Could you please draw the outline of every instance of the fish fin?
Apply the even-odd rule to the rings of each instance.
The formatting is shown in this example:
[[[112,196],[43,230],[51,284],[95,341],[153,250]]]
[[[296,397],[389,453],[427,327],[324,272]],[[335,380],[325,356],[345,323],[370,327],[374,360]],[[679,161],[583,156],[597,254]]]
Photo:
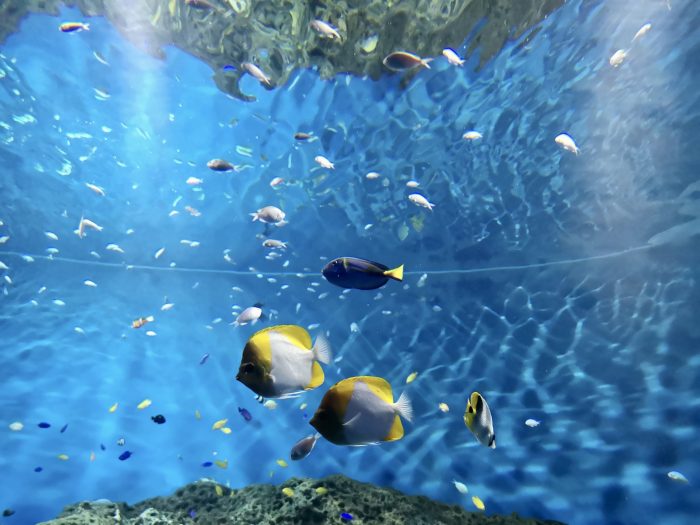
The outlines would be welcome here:
[[[271,331],[273,331],[285,335],[288,340],[292,342],[296,346],[306,350],[312,350],[312,342],[311,337],[307,331],[303,327],[296,325],[279,325],[272,327]]]
[[[403,264],[399,266],[399,267],[392,269],[384,271],[383,274],[384,275],[398,281],[403,281],[404,266]]]
[[[83,29],[87,31],[91,30],[90,29],[90,24],[83,24]]]
[[[358,376],[344,381],[350,380],[354,383],[359,382],[364,382],[374,394],[385,402],[390,405],[394,405],[392,388],[390,384],[383,378],[372,376]]]
[[[254,222],[258,220],[259,220],[259,216],[257,212],[256,213],[252,213],[248,214],[252,217],[252,221]]]
[[[403,392],[395,404],[394,402],[393,406],[396,413],[408,421],[411,422],[413,418],[413,410],[411,401],[406,392]]]
[[[288,225],[288,221],[282,220],[274,224],[277,227],[281,227],[286,225],[287,223]]]
[[[431,69],[428,63],[434,60],[434,58],[428,58],[426,59],[421,59],[421,65],[426,68],[429,69]]]
[[[496,439],[495,432],[489,442],[488,447],[494,449],[496,448]]]
[[[394,419],[392,426],[388,434],[384,439],[384,441],[393,441],[401,439],[404,435],[404,431],[402,423],[400,418],[398,414],[397,414]]]
[[[322,363],[326,364],[330,364],[332,357],[332,353],[330,345],[326,337],[321,333],[317,338],[312,349],[313,355],[316,360]]]
[[[312,365],[312,377],[310,383],[305,387],[307,390],[316,388],[322,384],[323,384],[325,378],[323,370],[318,362],[314,361]]]
[[[343,422],[343,427],[349,428],[356,424],[359,420],[361,416],[360,412],[353,417],[349,420],[344,423]]]

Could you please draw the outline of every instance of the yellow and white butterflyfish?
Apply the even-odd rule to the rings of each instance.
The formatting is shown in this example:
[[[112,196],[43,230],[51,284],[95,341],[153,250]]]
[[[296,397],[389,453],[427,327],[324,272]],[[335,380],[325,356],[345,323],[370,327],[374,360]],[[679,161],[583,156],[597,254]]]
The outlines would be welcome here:
[[[332,357],[329,343],[323,335],[319,335],[313,344],[308,331],[298,325],[279,325],[266,328],[255,333],[246,343],[236,379],[245,385],[258,395],[268,398],[278,398],[291,397],[303,391],[316,388],[324,383],[324,373],[319,363],[330,364]]]
[[[466,425],[479,442],[485,446],[496,449],[496,438],[490,409],[486,401],[479,392],[473,392],[468,399],[464,417],[464,421]]]
[[[412,405],[405,391],[395,403],[390,383],[382,378],[369,376],[359,376],[343,380],[331,387],[322,400],[310,423],[321,435],[334,444],[341,445],[359,446],[402,439],[404,432],[401,418],[412,421]]]

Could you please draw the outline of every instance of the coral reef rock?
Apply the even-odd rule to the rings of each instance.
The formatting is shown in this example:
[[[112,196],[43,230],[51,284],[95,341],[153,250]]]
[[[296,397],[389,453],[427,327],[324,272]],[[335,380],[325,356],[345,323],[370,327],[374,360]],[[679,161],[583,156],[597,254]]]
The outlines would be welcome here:
[[[481,66],[502,48],[506,42],[520,37],[562,4],[564,0],[339,0],[332,2],[301,0],[211,0],[187,3],[183,0],[140,0],[134,3],[118,0],[5,0],[0,3],[0,43],[16,29],[22,17],[31,12],[45,12],[57,15],[62,5],[78,7],[85,16],[104,16],[127,38],[147,53],[160,58],[165,57],[164,46],[174,45],[206,62],[214,71],[214,80],[221,90],[243,100],[254,98],[241,92],[238,81],[245,72],[242,63],[255,63],[271,80],[268,89],[284,85],[296,69],[315,67],[323,78],[330,78],[341,72],[374,78],[391,73],[382,64],[382,59],[392,51],[405,50],[426,57],[438,57],[444,47],[460,47],[469,36],[468,56],[478,49]],[[341,38],[323,38],[310,27],[312,20],[322,20],[336,27]],[[194,4],[208,4],[210,8],[197,8]]]
[[[233,490],[209,480],[203,480],[180,488],[173,496],[150,499],[132,506],[101,500],[97,502],[85,502],[66,507],[59,518],[38,525],[111,525],[118,523],[125,525],[172,525],[203,524],[210,525],[235,523],[241,525],[318,525],[347,522],[340,517],[342,513],[350,513],[354,525],[533,525],[563,525],[558,522],[521,518],[514,514],[510,516],[488,516],[482,513],[468,512],[459,506],[442,504],[421,496],[408,496],[394,490],[358,482],[341,475],[334,475],[320,480],[292,478],[280,485],[254,485],[238,490]]]

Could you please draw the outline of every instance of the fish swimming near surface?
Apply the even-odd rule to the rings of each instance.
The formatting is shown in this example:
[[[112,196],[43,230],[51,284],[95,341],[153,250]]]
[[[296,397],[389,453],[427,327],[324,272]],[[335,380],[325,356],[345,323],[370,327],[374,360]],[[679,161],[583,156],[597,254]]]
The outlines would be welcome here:
[[[384,66],[393,71],[400,72],[411,70],[415,68],[422,67],[430,69],[429,62],[433,60],[432,58],[424,59],[414,54],[406,52],[393,52],[384,58],[383,61]]]
[[[89,31],[89,24],[78,22],[64,22],[59,27],[60,32],[69,33],[83,31]]]
[[[303,391],[316,388],[324,383],[324,373],[319,363],[330,364],[332,357],[329,343],[323,335],[319,335],[313,344],[308,331],[298,325],[279,325],[263,329],[254,334],[247,342],[244,348],[238,373],[235,378],[260,396],[268,398],[278,398],[291,397]]]
[[[337,445],[359,446],[402,439],[404,433],[401,418],[412,421],[412,405],[405,391],[395,403],[391,385],[382,377],[360,376],[345,379],[331,387],[324,396],[310,423],[324,438]]]
[[[301,439],[292,447],[290,454],[291,459],[295,461],[301,460],[305,458],[310,454],[314,447],[317,441],[321,436],[318,432],[312,435]]]
[[[468,400],[464,416],[464,421],[466,425],[479,442],[485,446],[496,449],[496,438],[490,408],[481,394],[473,391]]]
[[[404,265],[391,269],[380,263],[353,257],[341,257],[331,261],[323,268],[322,273],[325,278],[331,283],[342,288],[348,288],[368,290],[376,289],[385,285],[390,278],[399,281],[403,280]]]

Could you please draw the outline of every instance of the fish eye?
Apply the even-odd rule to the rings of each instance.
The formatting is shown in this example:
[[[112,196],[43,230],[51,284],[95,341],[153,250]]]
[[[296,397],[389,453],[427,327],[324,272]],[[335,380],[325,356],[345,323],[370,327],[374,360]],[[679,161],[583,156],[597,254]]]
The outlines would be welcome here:
[[[242,372],[245,373],[253,373],[255,370],[255,366],[251,363],[245,363],[242,367]]]

